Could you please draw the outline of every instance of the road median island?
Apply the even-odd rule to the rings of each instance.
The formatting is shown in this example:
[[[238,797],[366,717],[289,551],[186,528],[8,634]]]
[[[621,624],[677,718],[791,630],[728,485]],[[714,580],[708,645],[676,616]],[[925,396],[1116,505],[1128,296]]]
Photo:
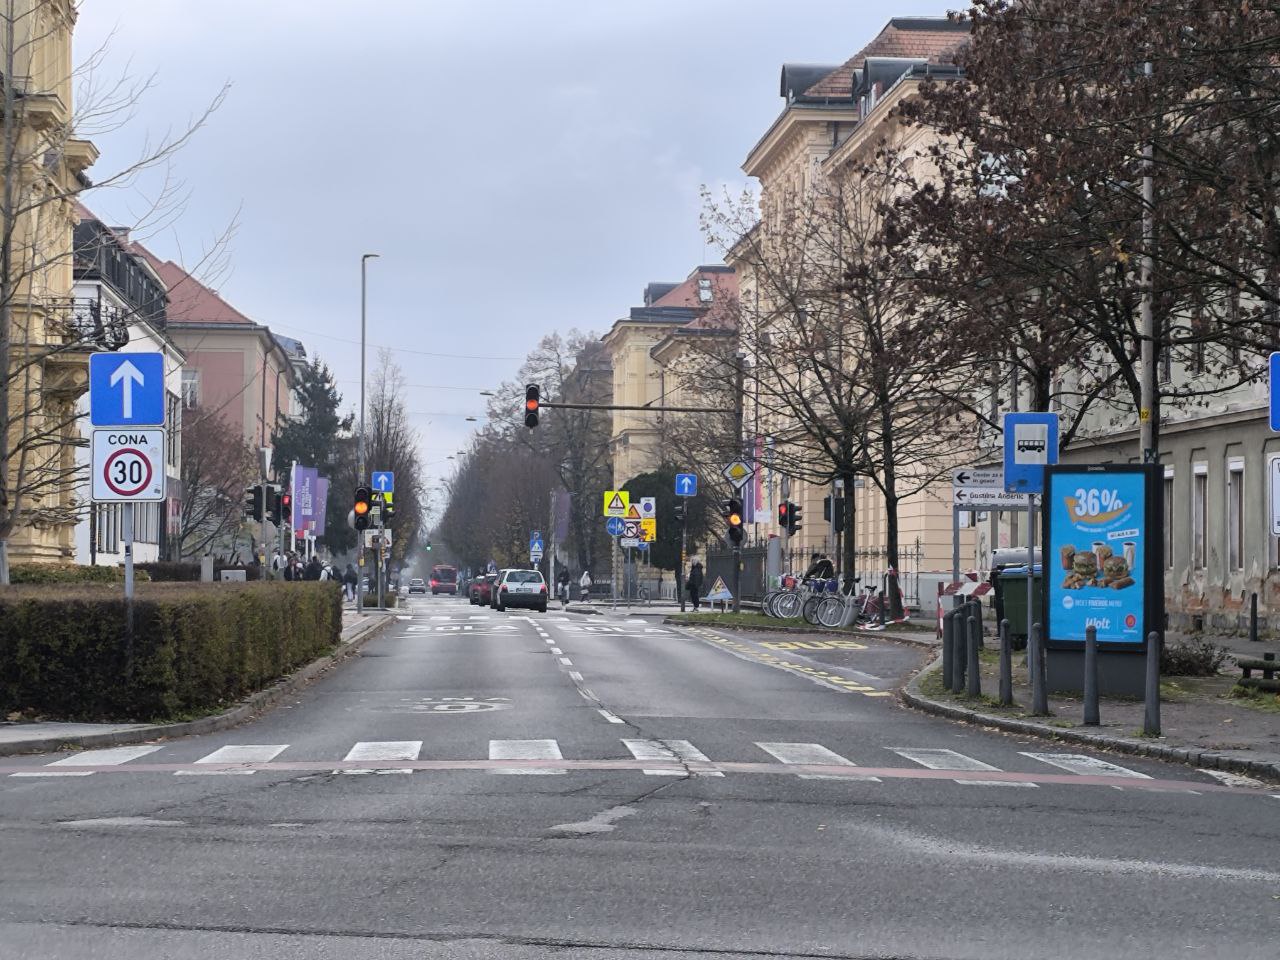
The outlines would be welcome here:
[[[341,592],[337,584],[276,582],[233,584],[139,583],[132,611],[132,637],[126,629],[126,605],[120,589],[104,585],[20,586],[0,590],[0,709],[11,718],[55,718],[68,721],[109,722],[151,722],[181,719],[214,711],[263,690],[305,664],[333,653],[340,643],[342,628]]]
[[[1141,734],[1143,705],[1141,699],[1104,697],[1101,701],[1102,726],[1083,727],[1081,698],[1058,693],[1050,696],[1050,716],[1033,716],[1029,711],[1030,696],[1016,663],[1013,706],[1002,707],[989,694],[976,698],[947,691],[942,682],[940,657],[904,685],[899,697],[909,706],[948,719],[1090,748],[1151,758],[1280,782],[1280,746],[1272,718],[1231,702],[1228,679],[1165,677],[1162,681],[1162,737],[1146,737]],[[996,692],[996,657],[984,651],[981,670],[983,691]]]

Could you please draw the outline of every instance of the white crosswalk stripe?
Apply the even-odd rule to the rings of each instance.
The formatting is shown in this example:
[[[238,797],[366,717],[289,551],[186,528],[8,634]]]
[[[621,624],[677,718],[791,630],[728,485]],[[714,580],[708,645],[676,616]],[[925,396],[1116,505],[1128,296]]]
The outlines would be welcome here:
[[[930,769],[941,770],[974,771],[1000,771],[998,768],[949,749],[935,748],[910,749],[906,748],[891,748],[893,752],[906,759]],[[994,780],[966,780],[955,781],[959,783],[989,786],[1008,786],[1034,788],[1036,784],[1025,782],[1017,782]]]
[[[210,754],[195,761],[197,764],[267,762],[272,760],[287,748],[287,744],[279,745],[230,745],[219,748]],[[175,771],[175,775],[248,775],[257,772],[252,770],[231,770],[197,771]]]
[[[686,740],[665,740],[623,739],[622,742],[637,760],[646,760],[670,762],[690,761],[699,762],[710,762],[708,757]],[[661,776],[682,776],[684,772],[659,769],[645,769],[643,774]],[[724,777],[723,771],[700,771],[692,775],[696,776]]]
[[[489,760],[559,760],[563,759],[557,740],[552,739],[532,739],[528,740],[489,740]],[[488,771],[497,774],[532,775],[553,775],[566,773],[565,769],[530,767]]]
[[[1023,756],[1054,766],[1072,773],[1082,775],[1100,775],[1138,779],[1153,779],[1147,775],[1097,758],[1084,755],[1056,754],[1021,752]]]
[[[819,764],[857,767],[850,760],[818,744],[807,743],[756,742],[756,746],[768,753],[784,764]],[[878,778],[871,776],[852,776],[809,774],[800,774],[802,779],[845,780],[859,780],[873,782],[880,782]]]
[[[13,777],[78,776],[90,776],[94,771],[55,770],[51,768],[82,766],[103,766],[123,764],[147,755],[161,749],[160,745],[119,747],[83,751],[72,756],[61,759],[29,772],[24,771],[12,774]]]
[[[371,761],[417,760],[424,741],[417,741],[381,741],[356,743],[343,759],[347,761]],[[398,773],[413,773],[411,768],[397,768],[378,767],[366,769],[353,769],[340,771],[347,774]]]

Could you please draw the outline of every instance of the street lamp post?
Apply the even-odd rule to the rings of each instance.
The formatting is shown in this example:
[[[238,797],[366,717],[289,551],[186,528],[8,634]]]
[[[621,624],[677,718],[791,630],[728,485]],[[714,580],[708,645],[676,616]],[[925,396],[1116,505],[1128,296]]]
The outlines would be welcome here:
[[[361,256],[361,352],[360,389],[360,420],[358,442],[358,462],[357,485],[361,484],[366,474],[365,417],[366,363],[367,300],[367,260],[377,258],[378,254],[366,253]],[[363,613],[363,603],[365,555],[362,535],[357,544],[357,554],[359,570],[357,580],[357,613]]]

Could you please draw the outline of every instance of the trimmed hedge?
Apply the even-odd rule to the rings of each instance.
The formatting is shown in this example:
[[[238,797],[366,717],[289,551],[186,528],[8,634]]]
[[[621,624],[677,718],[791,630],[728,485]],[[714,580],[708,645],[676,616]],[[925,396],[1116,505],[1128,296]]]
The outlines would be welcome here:
[[[10,569],[10,580],[12,584],[124,583],[124,571],[122,566],[57,564],[13,564]],[[147,575],[139,574],[135,568],[135,580],[147,579]]]
[[[199,562],[177,561],[157,561],[135,564],[135,572],[145,571],[153,582],[201,582],[201,566]],[[216,582],[219,572],[225,570],[238,570],[246,572],[247,579],[256,579],[253,573],[246,565],[214,564],[214,577]]]
[[[134,602],[133,669],[126,662],[124,598],[118,588],[92,585],[56,588],[16,586],[0,590],[0,711],[82,721],[151,721],[206,712],[237,701],[333,649],[339,641],[342,627],[342,597],[337,583],[268,581],[240,584],[139,584]]]

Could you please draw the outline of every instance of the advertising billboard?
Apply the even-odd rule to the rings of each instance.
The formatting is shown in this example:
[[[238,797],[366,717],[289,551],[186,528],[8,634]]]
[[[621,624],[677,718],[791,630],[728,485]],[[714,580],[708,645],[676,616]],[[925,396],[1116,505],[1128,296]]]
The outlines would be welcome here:
[[[1059,648],[1083,645],[1087,626],[1095,626],[1099,644],[1112,649],[1129,649],[1141,653],[1147,631],[1161,629],[1163,602],[1163,578],[1160,485],[1156,480],[1156,468],[1137,465],[1096,465],[1047,467],[1044,500],[1045,552],[1043,598],[1049,645]]]

